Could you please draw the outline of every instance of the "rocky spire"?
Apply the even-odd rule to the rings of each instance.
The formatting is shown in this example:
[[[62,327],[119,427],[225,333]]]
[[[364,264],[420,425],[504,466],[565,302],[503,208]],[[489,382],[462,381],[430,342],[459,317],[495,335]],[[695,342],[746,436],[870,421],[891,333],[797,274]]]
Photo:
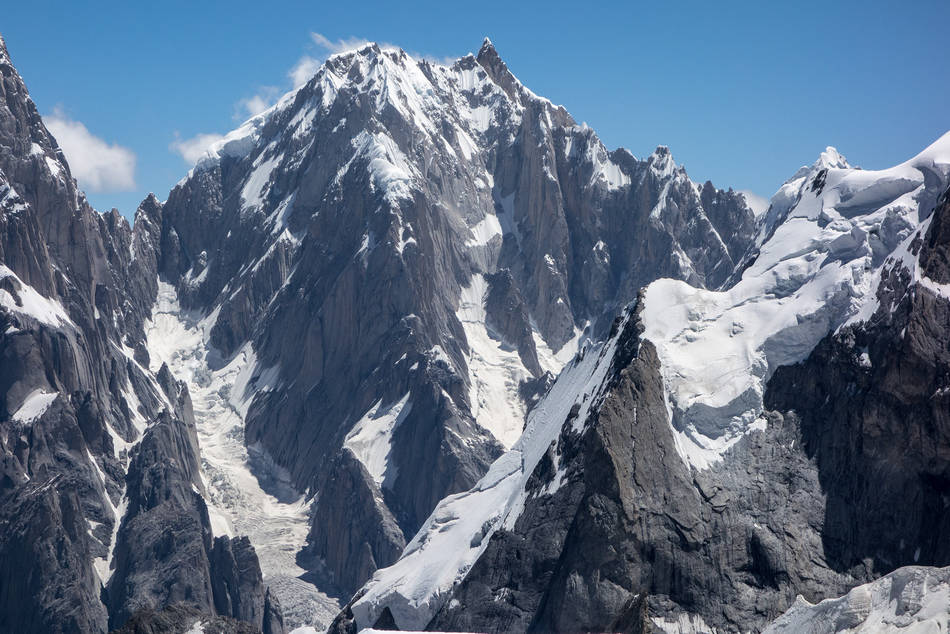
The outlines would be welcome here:
[[[483,67],[489,76],[512,100],[523,103],[521,84],[510,71],[507,65],[501,58],[490,39],[486,37],[476,57],[477,62]]]

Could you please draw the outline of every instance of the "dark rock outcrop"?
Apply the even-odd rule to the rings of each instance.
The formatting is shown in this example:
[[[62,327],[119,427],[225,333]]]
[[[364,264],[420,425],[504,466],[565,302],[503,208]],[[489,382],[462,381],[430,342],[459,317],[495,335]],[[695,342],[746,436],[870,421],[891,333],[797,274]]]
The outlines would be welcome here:
[[[223,616],[211,616],[195,606],[187,603],[176,603],[159,610],[145,608],[138,611],[120,628],[113,630],[112,634],[181,634],[192,629],[196,624],[200,624],[201,630],[204,634],[260,634],[261,630],[247,623]]]
[[[133,456],[129,469],[127,490],[128,508],[117,537],[114,572],[108,587],[111,626],[119,627],[135,613],[184,602],[197,606],[202,613],[229,616],[261,628],[266,621],[274,629],[274,608],[266,608],[266,592],[255,550],[246,537],[212,539],[210,520],[202,494],[195,426],[165,413],[146,433]]]
[[[485,551],[432,620],[428,629],[505,632],[520,631],[615,631],[651,628],[655,619],[675,622],[682,613],[700,616],[701,629],[738,632],[760,627],[780,614],[800,592],[813,601],[846,589],[851,578],[834,572],[822,558],[820,548],[824,501],[818,487],[818,473],[801,451],[797,420],[771,414],[766,432],[752,434],[731,450],[721,464],[703,473],[690,470],[677,453],[668,419],[656,353],[650,341],[639,341],[638,323],[633,318],[621,338],[607,394],[577,434],[570,416],[564,423],[560,438],[531,475],[524,509],[511,529],[497,530]],[[560,485],[550,490],[557,476],[551,464],[564,471]]]
[[[321,488],[322,494],[316,505],[310,539],[310,546],[315,554],[323,559],[332,573],[337,584],[349,594],[356,590],[376,569],[392,564],[405,548],[405,538],[396,520],[383,501],[383,495],[365,468],[348,449],[336,458],[341,463],[330,470],[330,476]]]
[[[917,281],[899,260],[886,267],[877,295],[879,306],[869,321],[847,327],[825,338],[804,363],[779,369],[770,382],[766,398],[771,407],[794,412],[801,418],[804,446],[818,465],[822,487],[827,493],[823,539],[825,553],[836,569],[847,570],[864,582],[902,566],[914,564],[941,566],[950,565],[950,548],[945,539],[950,527],[946,501],[950,498],[950,356],[947,345],[950,328],[950,300]],[[920,255],[922,272],[940,275],[939,253],[946,252],[950,238],[942,229],[950,215],[950,202],[938,206],[926,237],[911,248]]]
[[[99,584],[93,569],[88,526],[82,512],[80,500],[66,478],[56,475],[47,480],[35,480],[18,487],[15,492],[0,496],[0,595],[0,631],[65,633],[76,632],[105,632],[108,615],[99,598]]]

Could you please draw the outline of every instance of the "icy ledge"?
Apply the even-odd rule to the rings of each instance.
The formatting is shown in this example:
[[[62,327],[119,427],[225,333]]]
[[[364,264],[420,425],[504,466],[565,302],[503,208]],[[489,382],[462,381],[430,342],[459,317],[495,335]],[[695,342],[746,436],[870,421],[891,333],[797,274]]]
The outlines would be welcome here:
[[[950,627],[950,567],[942,568],[912,566],[899,569],[873,582],[853,588],[849,593],[839,598],[829,599],[813,605],[799,596],[793,606],[765,630],[765,634],[778,634],[807,632],[813,634],[847,633],[908,634],[923,634],[947,632]]]

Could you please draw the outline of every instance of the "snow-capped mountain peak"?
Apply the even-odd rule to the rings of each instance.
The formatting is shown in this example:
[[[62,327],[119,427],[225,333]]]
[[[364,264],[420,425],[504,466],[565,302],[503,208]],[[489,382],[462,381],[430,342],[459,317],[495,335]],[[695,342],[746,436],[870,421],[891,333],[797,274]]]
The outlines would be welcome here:
[[[839,153],[835,147],[828,146],[820,155],[814,166],[819,168],[836,169],[849,169],[852,167],[844,156]]]

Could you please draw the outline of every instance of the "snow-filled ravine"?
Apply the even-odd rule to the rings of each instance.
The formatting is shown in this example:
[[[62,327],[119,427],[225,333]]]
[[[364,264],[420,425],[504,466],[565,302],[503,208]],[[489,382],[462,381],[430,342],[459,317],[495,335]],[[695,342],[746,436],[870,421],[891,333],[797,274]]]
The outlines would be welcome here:
[[[268,372],[254,376],[257,369],[256,359],[249,344],[231,358],[215,365],[216,355],[208,346],[208,334],[215,321],[215,314],[204,316],[182,312],[174,287],[160,281],[157,300],[146,328],[151,370],[157,372],[165,362],[177,380],[186,381],[192,400],[201,454],[202,476],[207,493],[206,497],[214,535],[247,535],[256,549],[266,584],[280,601],[286,625],[292,628],[304,624],[324,629],[340,609],[339,603],[302,578],[307,571],[297,564],[296,557],[306,541],[310,503],[303,494],[293,490],[283,472],[259,449],[247,448],[244,443],[244,418],[255,389],[267,389]]]

